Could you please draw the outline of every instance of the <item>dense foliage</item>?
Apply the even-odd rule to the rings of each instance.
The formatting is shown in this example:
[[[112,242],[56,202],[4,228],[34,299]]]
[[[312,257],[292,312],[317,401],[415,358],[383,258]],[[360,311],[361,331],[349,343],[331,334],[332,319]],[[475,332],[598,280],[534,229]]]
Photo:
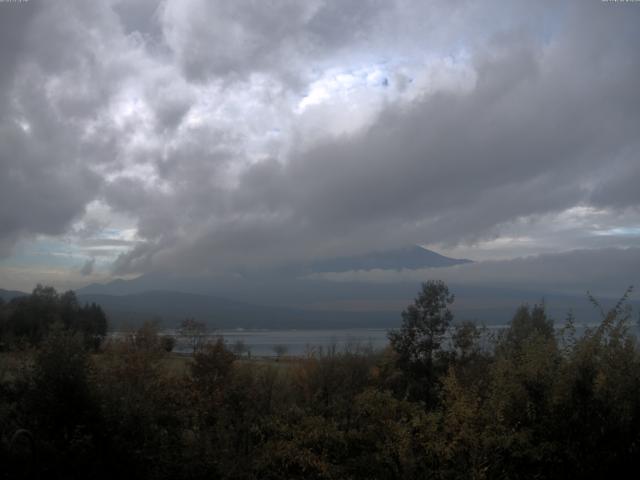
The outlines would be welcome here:
[[[53,288],[38,285],[33,291],[31,295],[14,298],[9,303],[0,302],[0,350],[7,349],[18,344],[38,345],[46,338],[53,327],[57,325],[71,333],[77,333],[81,336],[88,346],[98,347],[107,332],[107,319],[101,307],[93,303],[85,305],[80,305],[74,292],[70,291],[60,294]]]
[[[99,353],[89,352],[81,330],[63,322],[47,329],[37,349],[4,353],[0,374],[0,474],[7,478],[105,478],[354,479],[449,479],[588,478],[617,477],[640,466],[640,349],[630,330],[631,316],[622,302],[605,314],[600,325],[579,332],[572,318],[558,331],[541,306],[518,308],[509,327],[495,336],[471,323],[449,326],[452,319],[447,307],[453,299],[444,283],[426,283],[415,302],[404,312],[402,328],[390,333],[391,347],[382,353],[359,348],[318,350],[302,358],[268,362],[239,359],[221,340],[200,347],[191,359],[170,355],[151,323],[128,336],[106,342]]]

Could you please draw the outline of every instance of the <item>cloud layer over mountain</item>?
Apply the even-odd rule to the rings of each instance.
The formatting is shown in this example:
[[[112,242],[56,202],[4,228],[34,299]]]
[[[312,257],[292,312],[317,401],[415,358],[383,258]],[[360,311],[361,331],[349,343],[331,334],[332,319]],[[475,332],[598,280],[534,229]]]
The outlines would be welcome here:
[[[629,286],[637,285],[640,275],[637,268],[640,263],[640,248],[620,249],[576,250],[567,252],[524,257],[506,260],[496,260],[464,264],[441,268],[429,268],[406,270],[356,270],[345,272],[328,272],[312,274],[308,278],[329,280],[336,282],[390,284],[402,282],[411,282],[418,283],[427,279],[440,279],[454,285],[462,285],[470,287],[488,287],[500,289],[539,292],[543,294],[558,293],[584,295],[588,290],[609,297],[621,296]]]
[[[29,239],[55,238],[73,246],[74,272],[87,277],[103,271],[130,274],[159,270],[206,273],[224,269],[353,254],[419,243],[451,249],[486,244],[505,255],[596,248],[615,259],[617,247],[640,246],[640,136],[640,98],[637,81],[640,76],[640,5],[594,1],[553,2],[383,1],[206,1],[202,0],[0,3],[0,255],[9,259]]]

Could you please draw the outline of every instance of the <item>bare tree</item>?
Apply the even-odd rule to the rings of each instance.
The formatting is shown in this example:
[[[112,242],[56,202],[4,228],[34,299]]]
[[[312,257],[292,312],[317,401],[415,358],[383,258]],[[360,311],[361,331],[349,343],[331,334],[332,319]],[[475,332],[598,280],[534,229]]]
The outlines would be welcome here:
[[[179,332],[180,335],[191,349],[193,354],[194,354],[201,350],[207,341],[207,327],[205,323],[198,321],[193,318],[186,318],[180,323]]]

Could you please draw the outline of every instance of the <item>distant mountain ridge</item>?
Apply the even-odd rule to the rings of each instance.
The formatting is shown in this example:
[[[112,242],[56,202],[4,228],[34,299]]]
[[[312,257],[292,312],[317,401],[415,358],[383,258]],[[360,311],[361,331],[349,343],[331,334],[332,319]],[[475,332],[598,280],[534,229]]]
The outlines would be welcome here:
[[[96,303],[103,308],[108,317],[110,330],[116,330],[127,327],[136,327],[148,320],[158,320],[164,328],[175,328],[183,318],[191,317],[204,322],[211,328],[241,329],[276,329],[351,328],[355,327],[372,328],[387,328],[395,325],[398,316],[389,312],[310,311],[301,309],[250,304],[213,296],[173,291],[156,290],[124,295],[92,294],[77,293],[79,304]],[[31,295],[29,293],[0,289],[0,298],[7,302],[15,298]]]
[[[204,322],[213,328],[273,329],[292,328],[341,328],[350,327],[387,328],[396,325],[397,315],[386,312],[341,312],[311,311],[298,309],[250,304],[212,296],[172,291],[151,291],[127,295],[83,294],[77,296],[81,304],[94,302],[102,306],[109,318],[112,329],[139,325],[146,320],[158,319],[165,328],[176,327],[182,319],[192,317]]]
[[[21,297],[29,295],[29,294],[24,292],[12,290],[8,290],[0,289],[0,298],[7,302],[13,299],[14,298]]]
[[[136,326],[147,320],[158,318],[165,328],[176,327],[181,320],[187,317],[193,317],[208,324],[211,328],[230,329],[301,329],[384,328],[398,328],[401,321],[401,312],[411,301],[411,295],[395,309],[387,309],[360,311],[330,309],[318,310],[254,304],[205,295],[165,291],[153,291],[130,295],[78,295],[80,303],[94,302],[102,306],[108,315],[112,330],[125,326]],[[562,324],[571,309],[578,324],[600,322],[599,314],[585,295],[539,294],[531,292],[522,292],[449,285],[457,299],[451,307],[456,321],[470,320],[492,325],[507,323],[522,303],[532,304],[544,302],[548,313],[558,326]],[[602,298],[601,303],[605,310],[613,307],[618,299]],[[640,301],[629,301],[636,312],[640,309]]]
[[[214,296],[174,291],[158,290],[124,295],[90,294],[77,293],[81,304],[96,302],[104,309],[108,316],[110,330],[140,326],[144,321],[158,319],[164,328],[175,328],[183,318],[192,317],[209,324],[210,328],[227,329],[301,329],[384,328],[397,328],[400,324],[400,314],[415,294],[418,285],[406,284],[406,292],[388,285],[367,285],[373,290],[370,298],[381,298],[383,293],[390,293],[392,299],[398,300],[397,307],[381,309],[372,304],[369,310],[346,310],[335,307],[316,310],[310,308],[267,305],[233,300]],[[545,302],[549,314],[560,326],[570,309],[579,323],[599,322],[599,314],[585,295],[568,295],[513,291],[502,289],[449,285],[456,298],[452,308],[456,321],[471,320],[491,325],[504,324],[510,320],[519,304]],[[29,294],[0,289],[0,295],[5,301]],[[601,298],[605,311],[617,302],[615,298]],[[640,309],[640,301],[629,301],[636,312]],[[313,290],[319,283],[313,282],[304,288]],[[340,285],[348,289],[356,286]]]

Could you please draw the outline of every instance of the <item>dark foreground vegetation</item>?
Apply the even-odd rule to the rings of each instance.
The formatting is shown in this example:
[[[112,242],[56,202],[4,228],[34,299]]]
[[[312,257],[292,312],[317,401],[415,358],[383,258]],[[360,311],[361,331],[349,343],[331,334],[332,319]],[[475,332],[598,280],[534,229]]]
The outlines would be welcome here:
[[[318,351],[302,358],[268,362],[240,360],[220,341],[199,346],[193,358],[173,357],[151,324],[121,339],[104,341],[103,316],[98,306],[78,306],[70,294],[59,295],[50,289],[37,289],[31,297],[0,306],[0,325],[3,351],[0,355],[0,475],[4,478],[51,478],[408,479],[625,478],[640,467],[640,350],[629,329],[632,318],[623,301],[604,314],[600,325],[577,335],[572,317],[562,329],[555,329],[542,306],[518,308],[509,327],[494,337],[470,323],[452,326],[448,305],[454,300],[443,283],[427,282],[413,304],[403,312],[402,328],[390,334],[390,347],[382,353],[363,349]]]

